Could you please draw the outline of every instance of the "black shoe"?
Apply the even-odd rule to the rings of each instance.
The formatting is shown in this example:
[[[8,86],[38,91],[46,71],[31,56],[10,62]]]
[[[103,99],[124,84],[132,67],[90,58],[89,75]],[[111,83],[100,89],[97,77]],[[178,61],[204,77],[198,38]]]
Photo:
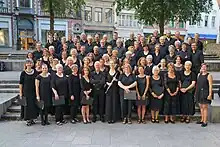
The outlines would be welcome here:
[[[121,123],[126,124],[127,122],[127,118],[124,118],[123,122]]]
[[[30,122],[32,125],[37,123],[33,120],[30,121]]]
[[[110,122],[113,124],[116,122],[113,120]]]
[[[103,117],[99,120],[103,123],[105,122],[105,121],[104,117]]]
[[[164,123],[167,124],[170,122],[168,120],[164,120]]]
[[[76,118],[72,119],[76,122],[80,122],[80,120]]]
[[[31,126],[32,125],[30,121],[26,121],[26,125],[29,126]]]
[[[196,124],[203,124],[203,122],[201,121],[197,121]]]
[[[91,124],[91,121],[89,120],[87,120],[87,123]]]
[[[154,121],[157,123],[159,123],[159,120],[157,119]]]
[[[75,124],[76,122],[73,118],[70,122],[70,123]]]
[[[95,116],[92,120],[93,123],[95,123],[97,119]]]
[[[209,124],[203,122],[201,125],[201,127],[205,127]]]
[[[87,121],[83,121],[84,124],[87,124]]]
[[[59,126],[62,126],[63,124],[63,123],[58,121],[58,122],[55,123]]]
[[[175,124],[175,121],[174,120],[170,120],[171,123],[174,124]]]
[[[108,121],[108,124],[112,124],[112,121]]]
[[[44,123],[47,125],[51,125],[50,124],[48,121]]]
[[[130,118],[128,118],[127,121],[128,124],[132,124],[132,122]]]
[[[60,122],[63,124],[67,124],[67,121],[63,120]]]
[[[153,123],[157,122],[155,120],[155,119],[152,118],[151,121]]]
[[[46,124],[43,120],[41,123],[42,126],[45,126]]]

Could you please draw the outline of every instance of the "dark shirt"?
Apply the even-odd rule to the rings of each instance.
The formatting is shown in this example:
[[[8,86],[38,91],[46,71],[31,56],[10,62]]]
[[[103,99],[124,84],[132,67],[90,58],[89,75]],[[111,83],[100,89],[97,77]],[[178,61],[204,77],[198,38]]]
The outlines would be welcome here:
[[[132,84],[136,81],[136,76],[133,74],[128,75],[130,76],[126,76],[124,73],[120,75],[118,80],[125,86],[128,86]]]
[[[94,62],[101,60],[99,59],[103,57],[102,56],[101,54],[94,54]]]
[[[94,48],[93,44],[89,44],[87,43],[85,47],[86,48],[86,52],[85,50],[86,54],[93,52],[93,46]]]
[[[150,43],[149,45],[149,49],[151,53],[154,53],[156,43]]]
[[[72,74],[72,70],[67,64],[65,67],[64,65],[63,71],[64,75],[68,76]]]
[[[132,39],[134,40],[129,39],[128,40],[127,39],[125,43],[125,47],[127,50],[129,46],[134,46],[134,42],[137,40]]]
[[[100,47],[100,45],[101,47],[100,42],[93,42],[93,44],[92,42],[93,46],[97,46]]]
[[[66,76],[60,77],[56,75],[52,78],[52,88],[54,88],[57,92],[58,96],[65,96],[65,98],[68,98],[68,80]]]
[[[33,53],[34,59],[35,61],[41,58],[42,58],[43,52],[42,50],[38,51],[39,50],[35,50]]]
[[[192,68],[200,68],[201,64],[204,63],[204,56],[202,51],[198,50],[197,49],[195,53],[192,52]]]
[[[118,45],[116,45],[116,40],[112,39],[114,40],[112,40],[109,42],[112,47],[113,48],[114,48]]]
[[[153,54],[153,63],[154,65],[158,65],[159,64],[161,59],[162,59],[162,57],[160,53],[157,55],[154,53]]]
[[[82,61],[84,58],[85,56],[86,58],[86,54],[84,52],[83,54],[81,53],[79,54],[78,55],[78,59]]]
[[[121,47],[115,47],[114,50],[118,50],[118,58],[121,59],[125,57],[125,54],[127,50],[125,49],[127,48]]]
[[[191,61],[191,53],[190,53],[186,51],[180,50],[182,51],[177,52],[177,56],[178,54],[180,56],[182,60],[182,64],[183,64],[187,61]]]
[[[164,44],[165,45],[160,45],[160,54],[162,58],[163,58],[170,53],[168,51],[168,46]]]
[[[107,48],[105,47],[99,47],[99,53],[102,55],[107,53]]]
[[[90,80],[91,84],[93,84],[95,90],[103,90],[104,89],[105,81],[105,77],[104,73],[100,71],[98,74],[96,71],[94,71],[91,73],[91,77]]]
[[[198,50],[203,51],[203,49],[204,47],[202,42],[198,40],[197,44],[197,48]]]
[[[49,41],[45,46],[45,48],[49,49],[49,46],[54,46],[56,52],[57,46],[56,42],[49,43]]]
[[[176,42],[174,41],[175,39],[171,37],[169,39],[167,36],[165,44],[169,46],[170,45],[175,45],[172,43]]]
[[[166,55],[165,58],[167,63],[174,63],[175,61],[175,57],[177,56],[173,55],[172,58],[170,55]]]
[[[83,41],[84,40],[80,40],[80,45],[83,46],[87,46],[85,45],[89,42],[87,40]]]

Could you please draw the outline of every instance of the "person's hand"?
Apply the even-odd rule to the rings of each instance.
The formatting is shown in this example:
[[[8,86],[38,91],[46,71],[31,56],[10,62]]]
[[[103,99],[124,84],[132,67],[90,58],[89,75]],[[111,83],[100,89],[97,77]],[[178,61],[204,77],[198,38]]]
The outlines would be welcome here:
[[[179,93],[178,92],[177,90],[174,94],[173,92],[173,96],[175,96]]]
[[[74,100],[74,96],[72,94],[71,99],[72,100]]]
[[[143,93],[142,99],[145,100],[146,99],[146,95],[144,94]]]
[[[126,93],[129,93],[131,91],[127,88],[124,89]]]
[[[162,99],[163,95],[162,93],[159,97],[158,95],[158,99]]]
[[[19,99],[22,99],[23,96],[21,95],[19,95]]]
[[[87,95],[86,96],[86,100],[89,100],[90,97]]]
[[[36,97],[37,100],[40,101],[40,97]]]
[[[59,98],[59,96],[57,95],[55,95],[55,100],[58,100]]]
[[[207,98],[208,100],[212,100],[212,95],[209,94]]]
[[[117,81],[116,77],[113,77],[113,81]]]
[[[186,91],[186,88],[182,88],[179,90],[183,93],[186,93],[187,89]]]
[[[141,98],[141,96],[139,95],[137,97],[139,101]]]
[[[158,98],[158,96],[154,93],[152,93],[152,95],[154,98]]]

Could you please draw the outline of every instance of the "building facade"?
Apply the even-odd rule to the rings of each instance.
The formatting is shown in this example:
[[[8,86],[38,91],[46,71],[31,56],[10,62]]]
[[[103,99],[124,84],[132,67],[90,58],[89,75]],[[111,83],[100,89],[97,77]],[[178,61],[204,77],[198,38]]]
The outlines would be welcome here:
[[[83,29],[86,34],[94,35],[97,33],[101,35],[106,34],[107,34],[110,39],[114,30],[114,16],[113,18],[114,13],[112,5],[113,5],[114,0],[86,0],[86,4],[82,10],[82,23]]]

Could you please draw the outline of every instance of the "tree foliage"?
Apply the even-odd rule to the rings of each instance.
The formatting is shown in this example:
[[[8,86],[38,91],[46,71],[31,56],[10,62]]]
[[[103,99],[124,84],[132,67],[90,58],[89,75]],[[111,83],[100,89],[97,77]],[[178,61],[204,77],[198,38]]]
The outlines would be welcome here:
[[[85,4],[85,1],[83,0],[41,0],[42,6],[43,11],[48,12],[50,15],[50,33],[53,34],[54,32],[54,18],[55,14],[62,17],[70,16],[72,15],[73,17],[75,13],[76,15],[76,12],[80,11],[81,7]]]
[[[135,11],[135,15],[137,19],[147,25],[148,24],[152,25],[155,24],[159,25],[161,35],[162,34],[164,33],[164,26],[170,21],[174,21],[185,22],[191,20],[195,22],[201,20],[201,12],[209,13],[212,7],[212,0],[115,0],[116,8],[117,13],[120,13],[121,10],[125,8],[128,9],[134,9]]]

